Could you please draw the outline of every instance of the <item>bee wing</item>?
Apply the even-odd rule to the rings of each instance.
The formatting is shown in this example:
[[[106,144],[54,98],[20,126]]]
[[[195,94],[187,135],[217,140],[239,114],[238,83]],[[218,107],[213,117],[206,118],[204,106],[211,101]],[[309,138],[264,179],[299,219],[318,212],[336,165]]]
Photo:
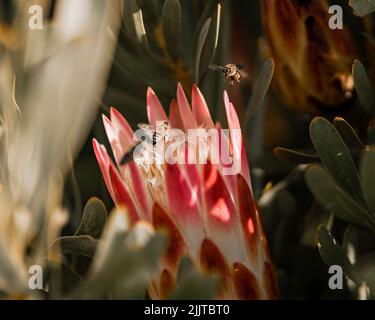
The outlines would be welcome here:
[[[216,64],[212,64],[208,66],[210,67],[209,68],[214,71],[221,71],[225,69],[223,66],[215,65]]]
[[[152,130],[152,126],[148,124],[140,123],[139,125],[138,123],[138,128],[144,130]]]
[[[152,143],[153,136],[154,132],[153,126],[152,126],[149,124],[144,124],[140,123],[142,124],[138,124],[138,128],[142,131],[141,139],[138,141],[143,141],[147,143]]]
[[[246,78],[250,75],[248,73],[243,70],[238,70],[238,71],[240,74],[242,78]]]

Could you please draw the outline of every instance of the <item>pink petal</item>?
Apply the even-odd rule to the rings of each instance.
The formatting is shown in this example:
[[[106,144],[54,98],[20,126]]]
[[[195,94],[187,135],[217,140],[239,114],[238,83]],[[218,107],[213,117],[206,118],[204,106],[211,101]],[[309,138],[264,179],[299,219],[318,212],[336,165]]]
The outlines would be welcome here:
[[[108,190],[112,198],[117,205],[126,205],[129,210],[134,222],[139,219],[139,218],[133,202],[117,171],[108,154],[104,146],[99,144],[96,139],[93,139],[93,146],[95,154]]]
[[[168,120],[168,118],[164,110],[164,109],[154,91],[149,87],[147,91],[147,112],[149,123],[154,126],[156,126],[157,121],[161,121]]]
[[[200,213],[203,209],[201,207],[201,195],[199,175],[194,165],[185,166],[172,165],[167,164],[165,172],[166,185],[168,200],[168,207],[170,208],[170,212],[190,246],[191,252],[196,257],[199,251],[199,247],[204,238],[204,235],[202,219]]]
[[[201,92],[197,86],[193,84],[192,95],[192,106],[193,114],[195,118],[197,125],[209,129],[214,127],[214,126],[208,107],[206,102]]]
[[[229,141],[227,137],[222,131],[221,125],[217,123],[216,127],[219,133],[219,154],[220,166],[219,164],[220,171],[222,174],[224,168],[230,168],[231,164],[224,163],[225,156],[230,156],[230,148]],[[222,176],[224,180],[225,181],[230,193],[234,194],[236,192],[237,184],[237,179],[235,175],[224,175]]]
[[[209,224],[215,225],[213,226],[227,230],[233,227],[236,219],[235,213],[235,209],[232,197],[227,188],[217,167],[209,163],[204,166],[204,180],[205,200],[208,217]]]
[[[109,177],[109,171],[110,159],[104,146],[99,144],[97,140],[93,138],[93,146],[94,152],[96,157],[103,176],[105,183],[110,194],[113,195],[112,188]]]
[[[153,225],[157,231],[162,231],[167,232],[169,238],[168,245],[164,259],[168,267],[174,272],[176,272],[180,260],[184,255],[188,254],[188,249],[191,249],[186,246],[185,241],[179,229],[176,225],[173,220],[163,208],[156,202],[153,207],[153,214],[152,221]]]
[[[148,221],[151,221],[152,201],[149,193],[147,187],[145,180],[142,175],[139,168],[136,163],[132,161],[129,164],[129,166],[132,182],[136,200],[139,204],[141,209]]]
[[[125,151],[124,152],[119,138],[118,136],[118,132],[113,126],[110,120],[104,115],[102,115],[103,122],[105,130],[113,152],[117,161]]]
[[[199,224],[201,220],[199,214],[199,192],[200,192],[198,183],[192,183],[183,172],[177,164],[171,165],[167,164],[165,172],[165,178],[170,210],[178,221],[182,223],[191,222]]]
[[[177,101],[174,98],[171,102],[169,112],[169,120],[173,128],[184,130],[184,125],[180,115],[180,113]]]
[[[123,156],[131,147],[134,143],[133,132],[131,128],[127,122],[117,110],[112,107],[110,112],[111,118],[111,122],[107,117],[103,115],[103,122],[107,136],[111,145],[111,147],[118,165],[121,160]]]
[[[186,130],[196,128],[196,123],[191,109],[188,101],[182,87],[180,83],[178,85],[177,94],[177,98],[179,109],[180,116],[184,125],[184,129]]]
[[[241,162],[241,173],[247,181],[249,186],[251,187],[249,168],[247,159],[246,150],[244,146],[242,134],[236,134],[237,130],[241,130],[240,122],[236,111],[233,105],[229,100],[227,92],[225,90],[224,95],[224,101],[229,128],[231,132],[231,140],[233,145],[233,149],[234,155],[237,155]]]
[[[116,205],[119,206],[125,205],[128,209],[133,222],[137,221],[141,218],[138,214],[133,201],[130,194],[127,189],[124,183],[120,177],[117,171],[113,165],[110,165],[109,170],[109,177],[113,192],[113,199]]]
[[[240,217],[241,228],[246,240],[245,242],[249,253],[249,257],[252,261],[257,262],[258,256],[258,240],[263,231],[262,230],[259,224],[259,218],[256,204],[251,191],[247,183],[244,178],[240,175],[238,175],[238,202]]]
[[[133,139],[133,131],[132,129],[126,120],[121,114],[118,110],[112,107],[110,110],[110,117],[112,124],[113,122],[114,129],[115,127],[117,131],[123,131],[125,136],[127,140],[132,141]]]
[[[206,215],[205,224],[206,237],[214,242],[219,249],[224,255],[229,263],[232,263],[247,256],[247,251],[244,245],[244,239],[238,215],[238,210],[234,202],[236,199],[227,187],[219,171],[217,166],[208,163],[203,169],[204,200],[205,200]]]
[[[231,278],[231,271],[226,258],[214,242],[206,238],[202,243],[200,251],[200,263],[203,268],[203,270],[207,271],[211,274],[215,274],[219,276],[220,284],[219,290],[217,298],[224,299],[233,296],[233,288]]]

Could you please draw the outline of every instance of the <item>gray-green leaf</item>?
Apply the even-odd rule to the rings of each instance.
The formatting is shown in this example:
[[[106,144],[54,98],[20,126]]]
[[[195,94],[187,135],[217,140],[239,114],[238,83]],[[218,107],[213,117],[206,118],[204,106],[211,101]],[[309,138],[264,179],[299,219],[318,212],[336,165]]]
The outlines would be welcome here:
[[[340,188],[352,197],[353,199],[366,208],[367,206],[366,202],[362,193],[360,182],[356,167],[348,148],[334,126],[327,120],[317,116],[311,123],[310,128],[310,133],[312,141],[326,169],[332,176]]]
[[[370,114],[374,114],[375,110],[375,94],[367,73],[363,65],[359,60],[355,60],[353,67],[354,84],[361,104]]]
[[[60,244],[61,250],[64,254],[68,254],[74,256],[82,256],[92,258],[94,255],[97,247],[98,241],[91,237],[92,236],[85,235],[81,236],[67,236],[58,238],[51,246],[52,247]]]
[[[100,238],[100,237],[105,226],[106,225],[107,215],[106,209],[103,202],[96,198],[91,198],[87,203],[84,209],[82,218],[81,223],[76,233],[77,236],[84,235],[88,235],[94,238]]]
[[[218,280],[213,277],[206,276],[199,272],[194,266],[190,259],[186,257],[182,258],[180,263],[179,268],[177,279],[178,279],[177,286],[175,292],[171,295],[170,299],[175,300],[206,300],[213,299],[218,288]]]
[[[163,32],[168,50],[173,59],[177,59],[179,55],[180,44],[181,32],[181,6],[179,0],[166,0],[163,7],[162,16],[162,24]]]
[[[336,117],[334,120],[334,125],[337,130],[343,139],[346,145],[352,150],[360,150],[364,148],[364,144],[363,143],[360,139],[355,131],[348,122],[344,119],[340,117]]]
[[[268,59],[264,64],[260,74],[259,75],[255,84],[253,93],[251,97],[250,103],[245,116],[245,126],[247,126],[251,117],[256,113],[262,102],[267,92],[272,80],[274,72],[275,65],[273,59]]]
[[[123,18],[126,29],[129,35],[130,39],[135,39],[137,43],[141,45],[144,48],[148,49],[148,42],[145,27],[143,21],[143,15],[141,10],[138,5],[136,0],[123,0],[122,3]]]
[[[375,213],[375,149],[371,149],[364,152],[361,167],[361,176],[363,191],[367,200],[369,206],[373,213]]]
[[[375,0],[350,0],[349,3],[353,8],[355,14],[361,17],[363,17],[374,12],[375,12]]]
[[[208,33],[211,23],[211,18],[208,18],[203,26],[198,38],[196,50],[195,55],[195,63],[194,61],[195,67],[195,82],[199,84],[200,69],[200,65],[203,47],[204,47],[207,37]]]
[[[348,222],[360,226],[374,229],[374,223],[369,213],[361,207],[343,190],[338,187],[333,179],[326,173],[324,169],[318,166],[316,166],[308,169],[306,173],[306,182],[315,197],[326,209],[330,211],[336,216]]]
[[[357,275],[353,267],[341,246],[337,242],[325,226],[321,226],[318,231],[319,235],[318,245],[320,254],[323,260],[328,266],[337,265],[341,266],[345,274],[354,282],[358,285],[362,285],[361,280]]]

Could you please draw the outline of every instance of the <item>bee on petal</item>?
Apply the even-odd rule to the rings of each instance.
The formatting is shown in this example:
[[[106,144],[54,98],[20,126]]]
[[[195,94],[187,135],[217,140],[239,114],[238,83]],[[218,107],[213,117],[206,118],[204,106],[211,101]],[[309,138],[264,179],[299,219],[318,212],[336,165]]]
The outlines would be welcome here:
[[[161,121],[156,124],[156,127],[146,124],[138,124],[139,129],[143,131],[142,136],[141,134],[141,139],[137,141],[133,147],[131,147],[129,151],[124,154],[120,162],[120,165],[124,165],[134,160],[133,155],[135,150],[141,143],[145,142],[150,145],[154,147],[161,141],[166,141],[168,138],[168,134],[171,127],[169,121]]]
[[[217,65],[211,64],[209,68],[214,71],[220,71],[222,72],[224,77],[228,82],[230,85],[234,85],[236,82],[240,82],[241,77],[243,78],[247,78],[248,74],[242,69],[244,69],[244,65],[238,64],[228,64],[224,66]]]

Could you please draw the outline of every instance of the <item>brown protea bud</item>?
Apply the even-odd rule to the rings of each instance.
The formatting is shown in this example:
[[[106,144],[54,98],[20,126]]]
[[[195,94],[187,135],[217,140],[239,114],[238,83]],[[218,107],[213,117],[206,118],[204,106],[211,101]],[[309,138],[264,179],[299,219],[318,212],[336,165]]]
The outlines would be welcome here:
[[[297,111],[314,114],[320,113],[344,106],[351,100],[354,87],[351,71],[352,62],[355,57],[355,47],[346,29],[338,29],[332,30],[329,26],[329,21],[331,17],[327,0],[302,1],[292,0],[262,0],[263,18],[267,40],[268,54],[272,56],[276,65],[274,83],[285,104]]]

